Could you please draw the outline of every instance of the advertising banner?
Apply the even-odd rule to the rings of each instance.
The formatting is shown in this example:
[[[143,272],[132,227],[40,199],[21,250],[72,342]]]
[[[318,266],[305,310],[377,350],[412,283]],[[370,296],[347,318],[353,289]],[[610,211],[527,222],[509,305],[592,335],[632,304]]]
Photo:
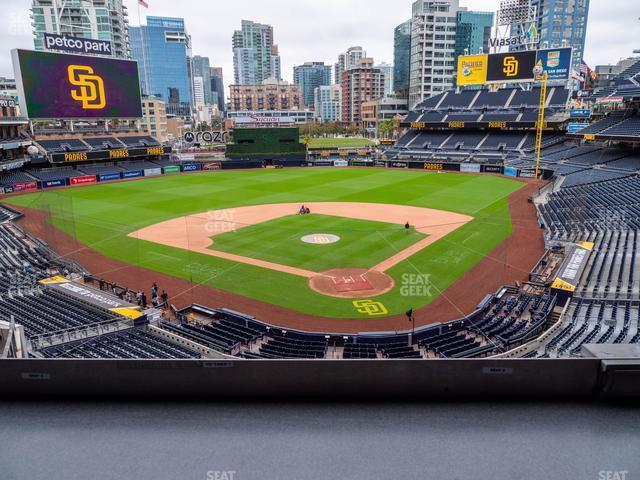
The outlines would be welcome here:
[[[133,61],[94,56],[88,56],[24,50],[12,50],[12,56],[22,113],[30,119],[59,119],[110,118],[142,118],[140,90],[137,62]]]
[[[333,166],[338,167],[347,167],[349,164],[347,160],[336,160],[333,162]]]
[[[199,165],[197,164],[186,164],[182,165],[182,171],[185,172],[190,172],[199,170]]]
[[[572,48],[561,48],[557,49],[538,50],[537,54],[536,64],[541,65],[548,75],[548,80],[565,80],[569,79],[571,72]]]
[[[498,165],[483,165],[481,170],[485,173],[493,173],[502,174],[503,172],[503,167]]]
[[[519,177],[524,178],[535,178],[536,174],[535,168],[529,168],[525,169],[520,169],[519,173]]]
[[[145,169],[144,172],[144,176],[146,177],[157,176],[162,175],[162,168],[152,168],[148,169]]]
[[[589,109],[575,109],[570,111],[570,118],[590,118],[591,116],[592,111]]]
[[[469,56],[462,56],[458,57],[457,76],[457,84],[461,86],[466,85],[473,85],[484,84],[487,80],[488,55],[471,55]]]
[[[177,165],[170,165],[172,166],[167,166],[163,168],[163,170],[164,174],[173,173],[179,173],[180,171],[180,167]]]
[[[506,176],[517,177],[518,175],[518,169],[513,167],[509,167],[505,166],[504,169],[504,175]]]
[[[33,190],[37,189],[38,187],[37,181],[28,181],[30,182],[25,182],[14,184],[12,187],[14,192],[17,192]]]
[[[41,188],[45,189],[47,188],[51,188],[65,186],[66,184],[66,179],[57,179],[53,180],[41,181]]]
[[[122,178],[125,179],[141,177],[143,176],[143,174],[142,170],[138,170],[136,171],[126,171],[122,173]]]
[[[203,170],[220,170],[222,167],[222,163],[219,161],[215,161],[217,162],[210,162],[203,165]]]
[[[394,161],[396,162],[391,162],[389,166],[392,168],[408,168],[408,163],[406,162],[400,162]]]
[[[502,83],[524,81],[531,81],[534,76],[533,71],[536,64],[536,51],[531,50],[527,51],[513,52],[493,54],[488,56],[487,77],[487,82]]]
[[[70,185],[78,185],[93,184],[97,182],[97,177],[94,175],[88,175],[86,176],[74,177],[70,178]]]
[[[481,173],[480,164],[461,163],[463,164],[460,164],[460,170],[461,172],[470,173]]]
[[[12,186],[7,186],[3,187],[3,193],[8,194],[10,194],[14,192],[14,190]]]
[[[108,172],[110,173],[99,174],[98,177],[98,181],[101,182],[108,181],[119,180],[121,177],[119,172]]]
[[[44,45],[47,50],[63,51],[72,53],[93,54],[112,56],[112,45],[110,41],[92,39],[47,33],[44,33]]]
[[[589,126],[589,124],[587,123],[569,123],[567,126],[567,133],[572,134],[580,132],[580,131]]]

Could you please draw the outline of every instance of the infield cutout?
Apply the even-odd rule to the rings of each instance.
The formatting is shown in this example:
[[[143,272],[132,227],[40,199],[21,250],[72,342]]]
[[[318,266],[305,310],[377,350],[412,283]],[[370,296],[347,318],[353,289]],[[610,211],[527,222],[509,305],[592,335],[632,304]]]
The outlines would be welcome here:
[[[323,245],[336,243],[340,241],[340,237],[336,235],[332,234],[312,234],[301,237],[301,241],[305,243],[312,244],[321,244]]]

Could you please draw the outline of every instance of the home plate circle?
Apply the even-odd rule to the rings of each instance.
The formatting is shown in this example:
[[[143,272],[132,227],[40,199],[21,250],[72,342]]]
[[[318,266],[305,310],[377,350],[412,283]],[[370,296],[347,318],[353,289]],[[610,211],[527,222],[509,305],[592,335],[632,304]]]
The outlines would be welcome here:
[[[311,289],[321,294],[334,297],[343,298],[369,298],[386,293],[394,288],[395,283],[392,277],[382,272],[358,268],[347,268],[343,269],[335,269],[320,273],[310,278],[308,284]]]
[[[303,242],[311,244],[330,244],[338,242],[341,238],[337,235],[320,233],[321,234],[312,234],[303,236],[301,239]]]

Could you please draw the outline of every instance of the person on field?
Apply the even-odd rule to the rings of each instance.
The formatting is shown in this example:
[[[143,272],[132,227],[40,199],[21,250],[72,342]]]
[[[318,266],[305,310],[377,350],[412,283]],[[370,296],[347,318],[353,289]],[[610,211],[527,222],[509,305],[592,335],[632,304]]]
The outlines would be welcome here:
[[[409,231],[411,227],[409,222],[407,221],[405,224],[404,229],[405,227],[405,231]]]

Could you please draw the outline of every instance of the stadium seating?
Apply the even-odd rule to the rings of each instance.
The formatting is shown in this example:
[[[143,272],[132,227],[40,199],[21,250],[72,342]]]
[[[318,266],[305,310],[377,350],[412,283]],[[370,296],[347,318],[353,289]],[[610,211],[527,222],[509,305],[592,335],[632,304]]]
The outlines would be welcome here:
[[[141,148],[157,146],[160,146],[160,144],[157,140],[150,136],[128,136],[124,137],[118,137],[117,139],[128,148],[134,148],[136,147]]]
[[[93,150],[102,150],[119,148],[123,148],[126,146],[120,141],[114,137],[96,137],[94,138],[84,138],[83,141],[90,146]]]
[[[71,139],[53,140],[37,140],[36,143],[42,147],[48,153],[58,153],[82,151],[86,151],[91,148],[81,140],[70,138]]]
[[[10,186],[19,183],[31,182],[32,181],[37,180],[37,178],[29,174],[28,172],[19,170],[11,171],[0,173],[0,185],[5,186]]]
[[[137,358],[148,359],[180,359],[201,358],[200,354],[187,348],[158,337],[142,329],[132,328],[78,342],[68,343],[41,350],[41,354],[46,358],[96,358],[119,359],[133,359]]]

